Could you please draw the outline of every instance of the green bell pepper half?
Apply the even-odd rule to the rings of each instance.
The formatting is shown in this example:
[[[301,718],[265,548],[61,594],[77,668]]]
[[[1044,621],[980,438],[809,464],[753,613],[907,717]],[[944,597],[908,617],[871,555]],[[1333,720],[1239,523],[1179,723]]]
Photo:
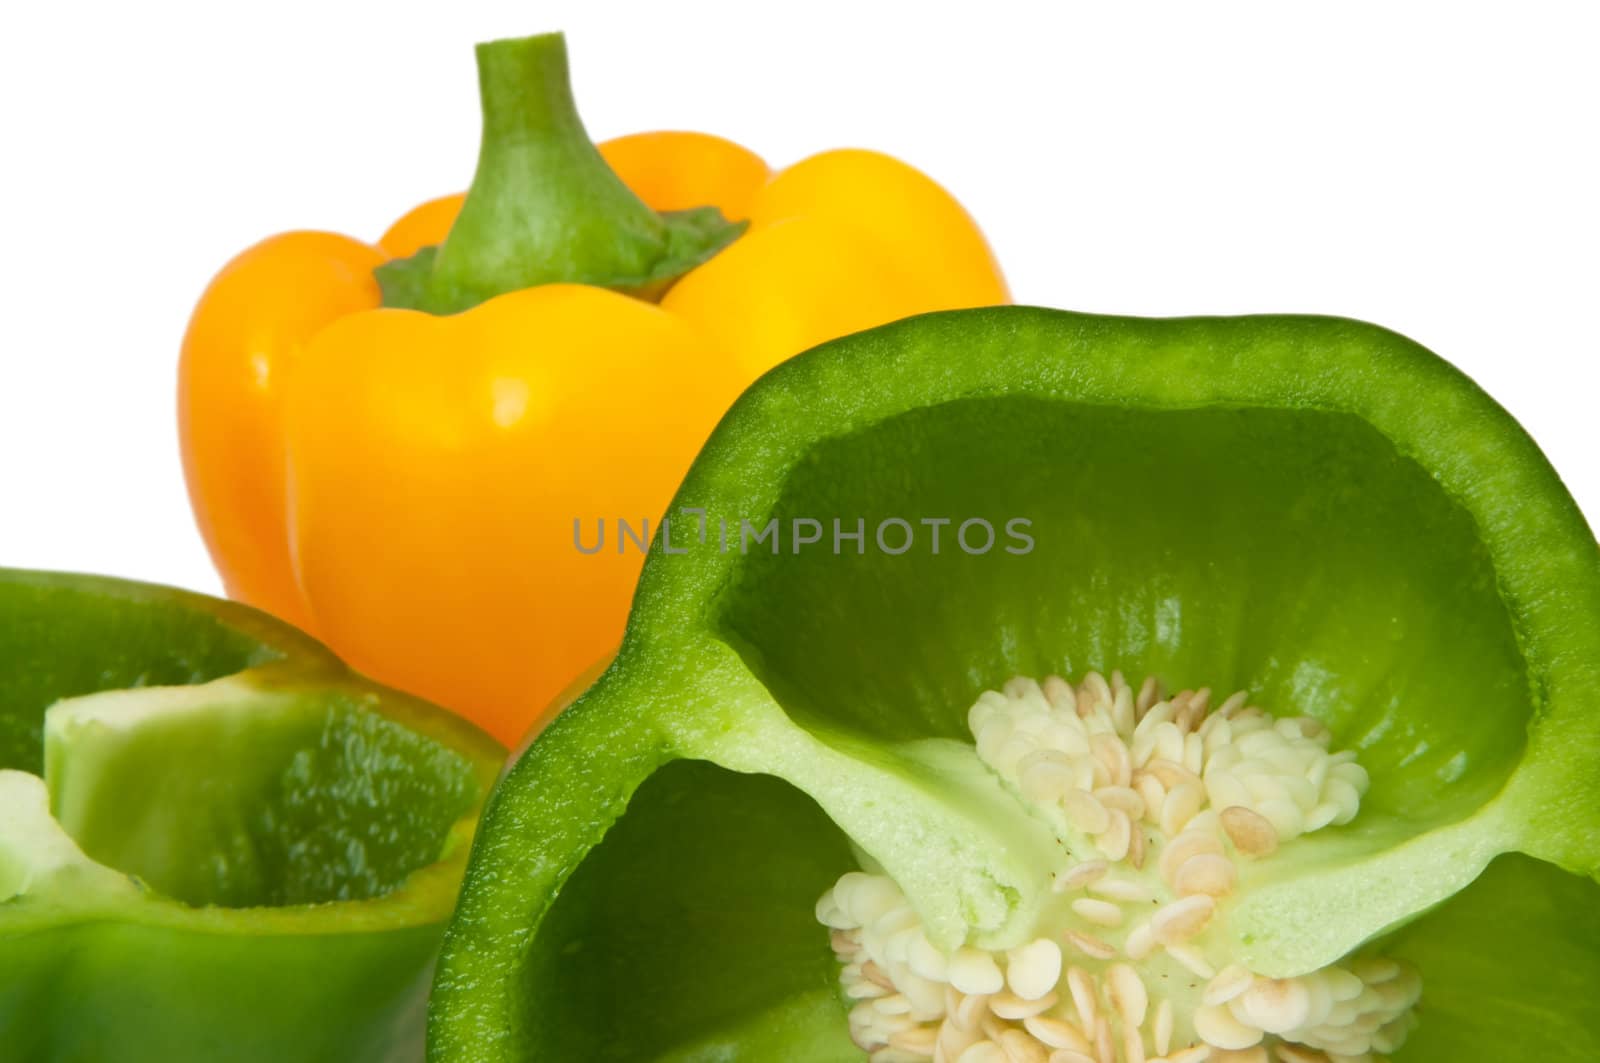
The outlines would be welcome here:
[[[44,1063],[132,1063],[210,1060],[231,1063],[379,1063],[421,1058],[426,984],[483,801],[503,763],[504,750],[474,727],[437,708],[357,677],[316,641],[250,608],[168,588],[79,575],[0,569],[0,1059]]]
[[[1050,894],[1046,832],[994,786],[964,727],[974,697],[1014,676],[1118,669],[1180,685],[1246,688],[1273,711],[1317,717],[1372,775],[1356,820],[1294,841],[1252,870],[1227,923],[1237,959],[1274,978],[1315,970],[1372,942],[1421,970],[1421,1023],[1394,1063],[1587,1062],[1600,1050],[1600,552],[1577,507],[1534,442],[1501,407],[1447,362],[1392,332],[1348,320],[1296,316],[1145,320],[1010,307],[925,316],[828,343],[773,370],[737,401],[691,468],[644,569],[623,647],[606,674],[525,751],[492,797],[445,944],[430,1005],[429,1059],[441,1063],[585,1059],[818,1063],[866,1058],[849,1040],[837,964],[813,907],[840,874],[860,864],[883,870],[905,891],[937,946],[1022,942]],[[1032,550],[967,553],[953,537],[961,521],[982,517],[996,527],[1026,517]],[[781,539],[721,549],[717,528],[774,519]],[[905,554],[878,548],[873,529],[898,517],[920,536]],[[796,546],[793,521],[822,521],[822,544]],[[832,550],[832,519],[867,538]],[[950,519],[936,554],[922,520]]]

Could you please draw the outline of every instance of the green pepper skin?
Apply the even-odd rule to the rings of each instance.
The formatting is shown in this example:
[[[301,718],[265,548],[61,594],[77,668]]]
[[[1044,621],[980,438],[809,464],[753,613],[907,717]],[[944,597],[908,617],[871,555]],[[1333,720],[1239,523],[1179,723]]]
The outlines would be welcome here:
[[[483,801],[504,759],[496,742],[444,711],[359,678],[310,638],[250,608],[172,589],[91,576],[0,569],[0,1059],[44,1063],[169,1063],[174,1060],[373,1063],[421,1058],[426,984]]]
[[[1515,420],[1457,370],[1414,343],[1370,324],[1314,317],[1143,320],[1008,307],[929,315],[832,342],[774,369],[738,401],[708,442],[673,503],[670,546],[657,534],[618,659],[522,756],[490,799],[430,998],[429,1057],[435,1063],[509,1063],[533,1059],[857,1061],[815,900],[863,852],[902,885],[932,938],[953,945],[968,925],[1003,948],[1049,891],[1035,861],[1036,831],[987,805],[959,742],[971,700],[1011,676],[1110,670],[1252,694],[1275,711],[1316,716],[1370,769],[1373,785],[1355,823],[1291,843],[1256,869],[1228,919],[1241,962],[1269,976],[1298,975],[1374,942],[1423,969],[1422,1023],[1394,1063],[1476,1063],[1516,1058],[1575,1063],[1600,1059],[1600,683],[1600,549],[1553,469]],[[738,521],[866,519],[867,550],[738,549]],[[966,555],[950,538],[963,519],[1029,518],[1034,550]],[[948,518],[944,552],[874,550],[873,528],[890,518]],[[718,550],[718,518],[733,522],[732,549]]]

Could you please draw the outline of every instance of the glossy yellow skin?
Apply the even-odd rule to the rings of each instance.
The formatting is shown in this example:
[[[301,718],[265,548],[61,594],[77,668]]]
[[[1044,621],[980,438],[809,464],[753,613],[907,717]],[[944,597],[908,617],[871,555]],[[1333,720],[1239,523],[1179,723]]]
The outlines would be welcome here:
[[[511,745],[529,729],[556,693],[618,643],[642,553],[616,551],[615,521],[657,520],[702,442],[732,398],[770,366],[823,340],[918,312],[1007,302],[1005,284],[981,234],[961,206],[925,175],[884,155],[856,150],[825,152],[774,174],[758,156],[726,140],[696,133],[649,133],[601,144],[605,158],[642,200],[659,211],[711,205],[752,224],[740,240],[680,280],[657,306],[598,288],[559,284],[512,292],[450,318],[382,308],[372,268],[444,240],[462,197],[432,200],[399,219],[375,246],[330,233],[294,232],[267,239],[230,262],[202,297],[184,341],[180,370],[180,420],[186,476],[197,521],[230,594],[305,627],[365,673],[460,711]],[[588,556],[574,547],[574,519],[592,546],[598,520],[608,524],[605,550]]]

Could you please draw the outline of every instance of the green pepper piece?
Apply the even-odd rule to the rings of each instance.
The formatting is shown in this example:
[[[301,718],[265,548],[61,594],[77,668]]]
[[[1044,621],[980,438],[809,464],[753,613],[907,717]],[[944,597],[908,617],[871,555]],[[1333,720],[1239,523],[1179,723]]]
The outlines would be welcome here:
[[[1078,1049],[1069,1033],[1024,1015],[1061,964],[1048,1017],[1112,1056],[1214,1060],[1585,1061],[1600,1058],[1600,715],[1600,551],[1575,505],[1530,437],[1468,378],[1414,343],[1366,323],[1312,317],[1140,320],[1011,307],[926,316],[829,343],[776,369],[740,398],[693,465],[645,567],[624,645],[610,669],[527,750],[500,785],[480,832],[434,984],[428,1046],[435,1063],[541,1060],[916,1060],[934,1051],[917,1009],[952,1017],[956,1001],[1005,1010],[956,1028],[943,1059],[1030,1059]],[[1137,794],[1096,792],[1095,809],[1044,803],[1040,779],[997,769],[1017,752],[981,734],[996,712],[1048,711],[1063,735],[1098,713],[1153,720],[1151,706],[1084,700],[1113,668],[1180,688],[1248,689],[1271,721],[1302,717],[1262,757],[1305,756],[1306,778],[1268,784],[1269,796],[1319,787],[1339,800],[1287,809],[1251,791],[1229,799],[1206,761],[1207,820],[1181,892],[1161,865],[1180,848],[1171,831],[1144,818],[1117,839],[1114,812]],[[1178,742],[1219,718],[1245,733],[1237,703],[1188,719]],[[1010,677],[1054,674],[1084,683],[1006,686]],[[1108,740],[1096,749],[1114,774],[1128,745]],[[1096,872],[1121,883],[1111,898],[1082,886]],[[1314,1035],[1291,1023],[1319,1008],[1328,1028]],[[1182,776],[1137,782],[1170,798]],[[988,996],[1000,966],[1013,999]]]
[[[99,577],[0,569],[0,1058],[35,1063],[134,1063],[181,1060],[360,1063],[421,1058],[426,979],[458,887],[476,820],[505,754],[490,738],[444,711],[353,675],[319,643],[253,609],[178,590]]]

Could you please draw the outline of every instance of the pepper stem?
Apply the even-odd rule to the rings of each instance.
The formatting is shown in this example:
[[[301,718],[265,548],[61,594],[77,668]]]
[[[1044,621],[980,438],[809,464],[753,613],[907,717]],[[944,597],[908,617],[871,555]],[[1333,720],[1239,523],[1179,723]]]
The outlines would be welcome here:
[[[500,294],[544,284],[567,282],[605,287],[648,298],[659,294],[676,278],[706,260],[740,234],[744,224],[729,223],[714,206],[660,214],[643,203],[610,168],[585,131],[573,100],[565,40],[559,33],[481,43],[476,49],[484,129],[476,173],[459,215],[444,243],[376,269],[385,304],[444,314],[462,311]]]

